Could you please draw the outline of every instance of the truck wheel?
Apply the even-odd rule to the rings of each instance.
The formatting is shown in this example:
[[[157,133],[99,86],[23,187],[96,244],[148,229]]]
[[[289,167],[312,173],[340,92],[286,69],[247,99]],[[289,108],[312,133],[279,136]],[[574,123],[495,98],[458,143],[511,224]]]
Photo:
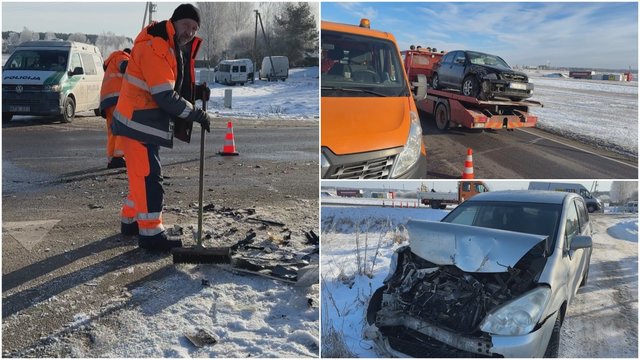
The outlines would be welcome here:
[[[431,200],[430,203],[430,207],[433,209],[439,209],[441,206],[441,202],[436,200]]]
[[[559,353],[560,333],[562,323],[561,314],[559,313],[554,324],[553,330],[546,350],[544,356],[546,358],[557,358]]]
[[[595,206],[590,204],[590,205],[587,206],[588,212],[591,213],[595,212],[596,211],[596,207]]]
[[[436,107],[435,118],[436,125],[438,129],[442,131],[446,131],[449,128],[450,124],[449,113],[447,108],[446,105],[441,103]]]
[[[63,111],[61,118],[62,123],[70,123],[74,120],[75,116],[75,107],[76,105],[74,99],[70,97],[67,97],[64,102]]]
[[[470,75],[465,78],[462,83],[462,93],[464,96],[468,96],[476,98],[478,96],[479,92],[479,87],[477,79],[472,75]]]
[[[433,89],[439,89],[440,85],[439,81],[439,77],[437,73],[434,73],[432,79],[432,85]]]
[[[12,120],[13,114],[8,112],[3,112],[2,115],[2,124],[10,122]]]

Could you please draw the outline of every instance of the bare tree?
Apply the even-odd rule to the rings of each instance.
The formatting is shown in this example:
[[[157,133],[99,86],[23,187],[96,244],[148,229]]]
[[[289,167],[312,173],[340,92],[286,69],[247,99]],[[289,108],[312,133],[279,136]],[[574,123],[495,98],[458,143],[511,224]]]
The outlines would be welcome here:
[[[235,2],[233,3],[227,3],[228,18],[231,20],[230,24],[233,33],[236,34],[245,30],[254,22],[250,21],[254,18],[251,16],[255,13],[252,11],[256,8],[255,4],[250,2]]]
[[[198,36],[203,39],[203,44],[200,52],[210,64],[219,59],[219,55],[222,51],[224,43],[224,28],[227,17],[227,3],[203,2],[197,3],[201,16],[201,22]]]
[[[638,193],[637,183],[630,181],[613,181],[610,192],[610,198],[612,203],[624,203],[632,199],[637,199]]]
[[[68,39],[69,41],[73,41],[85,43],[87,42],[87,38],[85,34],[79,33],[74,33],[70,35],[69,35]]]
[[[96,41],[96,45],[99,49],[104,58],[106,58],[114,51],[132,47],[132,41],[125,37],[121,35],[117,35],[111,32],[106,32],[108,33],[103,33],[97,37]]]
[[[23,31],[20,33],[19,40],[18,44],[28,41],[37,40],[39,39],[39,34],[34,32],[26,27],[23,27]]]
[[[57,36],[52,32],[46,32],[44,36],[44,40],[56,40],[57,38]]]

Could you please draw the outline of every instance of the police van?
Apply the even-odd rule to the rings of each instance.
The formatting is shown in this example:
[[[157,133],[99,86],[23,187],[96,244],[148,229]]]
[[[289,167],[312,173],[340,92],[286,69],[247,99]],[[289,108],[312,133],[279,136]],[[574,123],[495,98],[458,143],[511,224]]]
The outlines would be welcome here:
[[[100,89],[104,73],[102,56],[96,46],[78,42],[38,40],[25,42],[18,45],[3,67],[2,78],[2,123],[8,123],[14,115],[60,115],[61,120],[67,123],[73,121],[76,113],[93,110],[99,116]]]
[[[250,81],[253,77],[253,62],[249,59],[237,59],[233,60],[223,60],[218,64],[216,73],[215,74],[215,82],[221,83],[227,85],[233,85],[237,83],[244,86],[244,83]]]

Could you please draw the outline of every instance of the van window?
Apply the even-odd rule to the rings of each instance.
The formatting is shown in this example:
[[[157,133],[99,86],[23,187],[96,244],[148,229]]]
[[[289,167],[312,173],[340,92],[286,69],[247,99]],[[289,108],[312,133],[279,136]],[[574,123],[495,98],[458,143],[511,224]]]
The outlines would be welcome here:
[[[75,52],[72,56],[71,61],[71,68],[70,66],[71,71],[78,67],[82,67],[82,64],[80,59],[80,55],[76,53]]]
[[[84,65],[84,69],[85,75],[95,75],[98,73],[97,72],[93,58],[91,54],[81,54],[82,61]]]
[[[587,227],[589,219],[588,212],[584,203],[585,202],[580,199],[575,199],[580,225],[580,231],[583,232],[587,229]]]
[[[578,218],[578,214],[576,209],[575,202],[572,201],[570,205],[569,203],[566,219],[565,228],[565,249],[568,250],[570,246],[572,239],[576,236],[580,234],[580,227]]]
[[[323,72],[321,78],[322,96],[341,97],[386,96],[409,96],[409,91],[405,79],[401,60],[396,46],[392,41],[365,36],[329,31],[323,31],[321,36],[322,60],[322,68]]]
[[[247,69],[246,65],[242,65],[241,67],[240,65],[240,72],[246,72],[247,70]]]
[[[4,68],[14,70],[35,70],[52,71],[64,70],[66,67],[66,61],[68,52],[64,50],[16,50],[5,64]],[[61,65],[60,62],[64,62]]]
[[[237,73],[238,71],[238,66],[233,66],[232,68],[232,72]]]

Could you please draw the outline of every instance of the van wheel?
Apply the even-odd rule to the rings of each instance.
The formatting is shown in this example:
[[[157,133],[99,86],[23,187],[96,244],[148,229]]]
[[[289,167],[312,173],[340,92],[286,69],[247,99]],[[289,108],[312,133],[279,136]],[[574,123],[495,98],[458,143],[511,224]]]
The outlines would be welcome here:
[[[592,213],[596,211],[596,207],[595,206],[590,204],[590,205],[587,206],[587,209],[589,213]]]
[[[75,109],[76,105],[74,99],[70,97],[67,97],[64,102],[63,111],[61,119],[63,123],[70,123],[74,120],[75,116]]]
[[[580,287],[587,285],[588,278],[589,272],[589,268],[590,264],[588,262],[586,268],[586,269],[583,276],[582,282],[580,283]]]
[[[437,128],[441,131],[445,131],[449,128],[450,124],[449,113],[447,108],[446,105],[441,103],[436,108],[435,116],[435,120]]]
[[[10,122],[12,120],[13,114],[8,112],[3,112],[2,115],[2,123],[4,124]]]
[[[546,350],[544,356],[546,358],[557,358],[559,353],[560,333],[561,328],[562,324],[561,314],[559,313],[554,324],[553,330]]]

